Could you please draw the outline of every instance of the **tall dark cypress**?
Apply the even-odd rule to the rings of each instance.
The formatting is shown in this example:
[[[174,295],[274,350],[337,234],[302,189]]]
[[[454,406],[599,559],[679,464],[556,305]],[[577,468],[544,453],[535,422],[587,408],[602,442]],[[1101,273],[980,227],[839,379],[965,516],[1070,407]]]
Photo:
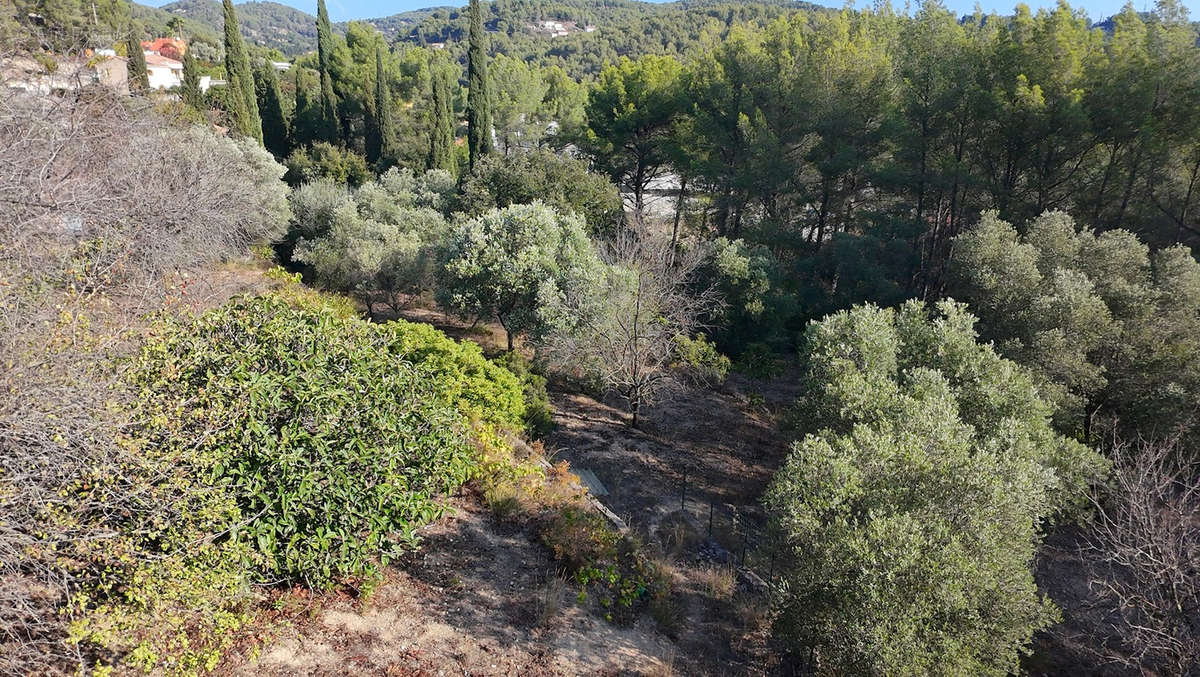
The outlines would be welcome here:
[[[203,93],[200,86],[200,75],[196,60],[191,49],[186,49],[183,58],[183,74],[181,88],[181,97],[184,103],[193,108],[199,109],[203,107]]]
[[[480,0],[470,0],[470,27],[468,57],[468,99],[467,106],[469,166],[473,168],[480,157],[493,151],[490,100],[488,88],[486,41],[481,4]]]
[[[263,142],[262,126],[255,94],[255,87],[247,50],[239,30],[236,15],[231,0],[223,0],[224,20],[225,63],[233,120],[234,125],[240,133],[261,143]]]
[[[292,70],[295,75],[294,79],[295,87],[295,102],[291,123],[291,142],[294,147],[306,147],[317,141],[321,140],[319,133],[322,122],[322,115],[320,109],[319,95],[316,100],[310,96],[310,88],[309,83],[311,78],[307,77],[308,70],[295,65]]]
[[[431,78],[432,92],[432,120],[430,146],[427,162],[427,169],[445,169],[453,174],[457,174],[457,163],[454,150],[454,139],[455,121],[453,107],[453,77],[448,66],[442,58],[436,58],[432,66]]]
[[[322,118],[321,131],[322,140],[332,143],[338,142],[337,100],[332,83],[332,65],[333,43],[331,28],[325,0],[318,0],[317,24],[318,46],[318,68],[320,76],[320,98]]]
[[[377,112],[376,98],[374,94],[376,87],[373,83],[371,70],[364,73],[364,79],[362,88],[363,92],[369,94],[362,102],[363,109],[364,145],[365,154],[368,162],[374,164],[380,160],[382,149],[382,141]]]
[[[290,151],[289,126],[283,108],[283,102],[275,66],[268,60],[262,59],[254,73],[257,99],[260,111],[264,146],[278,158],[285,158]]]
[[[375,114],[380,143],[380,155],[385,162],[391,163],[396,161],[398,153],[396,132],[393,124],[392,113],[392,100],[383,61],[383,46],[378,44],[376,52],[375,87]]]
[[[128,61],[127,62],[128,80],[131,91],[138,92],[146,92],[149,88],[148,75],[144,52],[138,39],[135,35],[127,40]]]

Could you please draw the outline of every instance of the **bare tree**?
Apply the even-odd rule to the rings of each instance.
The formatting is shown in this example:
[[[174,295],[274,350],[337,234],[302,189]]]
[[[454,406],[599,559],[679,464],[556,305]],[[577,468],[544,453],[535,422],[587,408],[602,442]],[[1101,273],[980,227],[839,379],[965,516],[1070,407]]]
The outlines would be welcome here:
[[[1108,486],[1097,489],[1091,498],[1096,510],[1081,544],[1081,553],[1091,569],[1091,588],[1120,642],[1093,649],[1105,660],[1147,673],[1191,676],[1200,670],[1200,459],[1182,450],[1176,441],[1142,442],[1115,444],[1113,476]]]
[[[682,383],[673,367],[679,337],[691,338],[722,304],[714,287],[697,284],[697,275],[706,258],[707,250],[696,243],[684,248],[674,247],[669,239],[626,228],[601,248],[601,255],[607,265],[597,288],[581,287],[590,293],[567,300],[562,316],[569,319],[560,330],[553,333],[546,346],[553,360],[599,380],[608,390],[616,392],[628,402],[632,426],[637,427],[643,407],[660,400],[662,396]]]
[[[0,92],[0,674],[44,674],[84,663],[81,645],[65,641],[71,616],[62,609],[83,583],[124,557],[127,564],[157,556],[116,547],[142,524],[169,522],[181,507],[156,478],[171,470],[149,466],[132,445],[122,443],[128,405],[136,396],[124,383],[119,364],[138,344],[147,313],[182,300],[180,286],[189,285],[188,301],[209,295],[197,268],[245,252],[250,243],[274,238],[287,223],[286,188],[279,180],[284,170],[259,149],[163,118],[141,103],[95,87],[63,96],[37,96],[2,88]]]

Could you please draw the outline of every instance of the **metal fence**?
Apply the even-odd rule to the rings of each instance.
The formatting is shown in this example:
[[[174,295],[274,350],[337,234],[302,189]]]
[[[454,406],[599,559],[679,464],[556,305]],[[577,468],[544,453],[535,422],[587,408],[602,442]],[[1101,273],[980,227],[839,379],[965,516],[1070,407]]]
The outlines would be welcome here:
[[[752,573],[768,585],[775,582],[778,549],[769,537],[764,513],[756,506],[741,506],[722,502],[715,498],[703,495],[696,487],[689,485],[688,476],[684,474],[680,483],[677,501],[678,509],[686,514],[699,529],[702,540],[700,556],[715,562],[735,566]]]

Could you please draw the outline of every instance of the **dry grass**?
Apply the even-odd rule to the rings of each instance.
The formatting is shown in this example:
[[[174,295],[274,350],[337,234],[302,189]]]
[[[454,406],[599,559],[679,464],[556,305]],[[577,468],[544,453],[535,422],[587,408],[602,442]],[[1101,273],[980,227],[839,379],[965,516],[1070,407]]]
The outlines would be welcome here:
[[[714,565],[700,567],[694,574],[694,578],[700,585],[702,590],[714,599],[725,601],[731,600],[738,584],[736,574],[732,567],[725,565]]]
[[[645,674],[648,677],[674,677],[678,674],[675,667],[676,657],[676,651],[673,645],[661,659],[660,662],[651,667]]]
[[[568,592],[567,585],[559,577],[551,577],[539,591],[536,598],[535,617],[535,627],[547,627],[551,625],[560,613],[563,607],[563,602]]]

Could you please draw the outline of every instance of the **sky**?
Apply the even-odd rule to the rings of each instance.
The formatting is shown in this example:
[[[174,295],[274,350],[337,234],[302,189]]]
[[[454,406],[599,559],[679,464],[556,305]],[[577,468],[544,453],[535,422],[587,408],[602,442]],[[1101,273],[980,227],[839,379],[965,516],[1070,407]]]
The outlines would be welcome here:
[[[467,0],[326,0],[331,20],[338,21],[383,17],[409,10],[440,5],[465,6]],[[1093,21],[1099,21],[1118,12],[1126,0],[1070,0],[1073,7],[1083,7]],[[1018,0],[977,0],[984,13],[1010,14]],[[976,0],[943,0],[945,5],[959,14],[971,14],[974,10]],[[316,15],[316,0],[274,0]],[[1035,10],[1041,7],[1051,8],[1056,4],[1055,0],[1026,0],[1026,4]],[[1134,6],[1139,10],[1153,9],[1153,0],[1134,0]],[[140,0],[145,4],[156,6],[167,4],[173,0]],[[829,0],[813,0],[819,4],[841,7],[843,3]],[[870,0],[857,0],[857,6],[864,7],[872,5]],[[893,5],[900,9],[904,4],[905,0],[892,0]],[[1194,1],[1183,3],[1191,9]],[[1192,20],[1200,18],[1193,11]],[[666,0],[648,0],[652,2],[660,2]],[[237,5],[241,0],[234,0]]]

